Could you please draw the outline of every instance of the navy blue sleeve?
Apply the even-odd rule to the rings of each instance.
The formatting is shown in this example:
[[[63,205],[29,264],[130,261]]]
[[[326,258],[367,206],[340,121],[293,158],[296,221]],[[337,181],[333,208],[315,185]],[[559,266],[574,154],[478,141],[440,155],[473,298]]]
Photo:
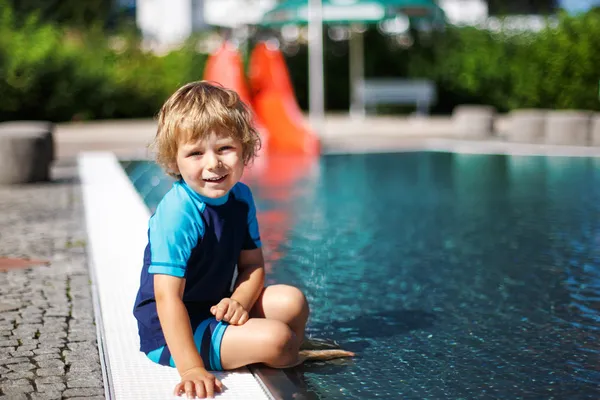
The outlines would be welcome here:
[[[262,246],[261,242],[258,221],[257,221],[255,204],[253,198],[250,188],[246,185],[239,182],[235,187],[236,193],[236,197],[248,204],[247,230],[242,250],[249,250],[259,248]]]
[[[179,277],[185,277],[187,264],[192,251],[197,245],[204,232],[204,225],[198,209],[189,199],[187,194],[175,187],[167,193],[157,208],[149,223],[149,233],[151,257],[151,261],[148,272],[152,274],[164,274]]]

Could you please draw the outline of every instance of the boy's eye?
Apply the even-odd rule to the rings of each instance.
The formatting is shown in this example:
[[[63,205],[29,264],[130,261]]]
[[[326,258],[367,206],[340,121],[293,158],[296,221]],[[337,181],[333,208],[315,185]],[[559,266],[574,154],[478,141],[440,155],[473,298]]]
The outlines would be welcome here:
[[[187,155],[190,156],[201,156],[202,154],[202,152],[198,151],[195,151],[191,152]]]
[[[225,151],[233,149],[233,146],[227,145],[225,146],[223,146],[219,148],[219,151]]]

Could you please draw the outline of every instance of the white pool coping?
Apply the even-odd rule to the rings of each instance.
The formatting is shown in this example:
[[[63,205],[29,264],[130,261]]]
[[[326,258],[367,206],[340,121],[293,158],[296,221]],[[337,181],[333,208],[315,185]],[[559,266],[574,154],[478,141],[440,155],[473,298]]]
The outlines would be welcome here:
[[[173,395],[173,388],[179,380],[179,375],[174,368],[160,366],[150,361],[139,349],[136,323],[132,312],[139,281],[144,249],[147,243],[147,227],[149,211],[122,168],[114,154],[109,152],[83,152],[78,157],[78,167],[82,186],[88,241],[88,252],[94,299],[100,350],[105,382],[105,395],[107,399],[145,400],[182,399]],[[269,399],[273,398],[263,389],[262,383],[245,368],[238,371],[215,373],[228,389],[215,397],[222,399]]]
[[[472,140],[456,138],[424,138],[412,137],[401,140],[392,140],[387,137],[376,136],[367,145],[359,140],[349,140],[332,144],[323,154],[328,155],[358,154],[377,153],[391,153],[429,151],[434,152],[448,152],[462,154],[500,155],[521,156],[583,157],[600,157],[600,146],[583,146],[509,142],[504,140]],[[369,138],[363,135],[362,139]]]

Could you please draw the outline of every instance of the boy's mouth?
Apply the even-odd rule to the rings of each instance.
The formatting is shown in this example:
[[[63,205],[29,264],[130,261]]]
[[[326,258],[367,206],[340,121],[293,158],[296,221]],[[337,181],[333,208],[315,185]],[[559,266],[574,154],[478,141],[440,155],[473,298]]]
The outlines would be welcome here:
[[[227,178],[228,174],[223,175],[209,178],[203,178],[203,181],[209,183],[220,183],[224,181]]]

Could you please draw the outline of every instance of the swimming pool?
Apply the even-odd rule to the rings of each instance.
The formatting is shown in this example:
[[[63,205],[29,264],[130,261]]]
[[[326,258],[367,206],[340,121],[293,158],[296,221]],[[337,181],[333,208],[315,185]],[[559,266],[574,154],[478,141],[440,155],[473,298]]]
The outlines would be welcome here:
[[[309,335],[334,339],[344,347],[358,353],[358,358],[322,364],[310,364],[288,373],[321,399],[356,398],[470,398],[598,398],[600,377],[600,159],[586,158],[454,154],[437,152],[414,153],[325,156],[313,163],[301,160],[274,160],[271,165],[257,165],[245,179],[253,188],[268,266],[268,282],[295,284],[304,290],[313,308],[308,328]],[[124,168],[152,210],[170,186],[170,180],[149,162],[124,163]]]

